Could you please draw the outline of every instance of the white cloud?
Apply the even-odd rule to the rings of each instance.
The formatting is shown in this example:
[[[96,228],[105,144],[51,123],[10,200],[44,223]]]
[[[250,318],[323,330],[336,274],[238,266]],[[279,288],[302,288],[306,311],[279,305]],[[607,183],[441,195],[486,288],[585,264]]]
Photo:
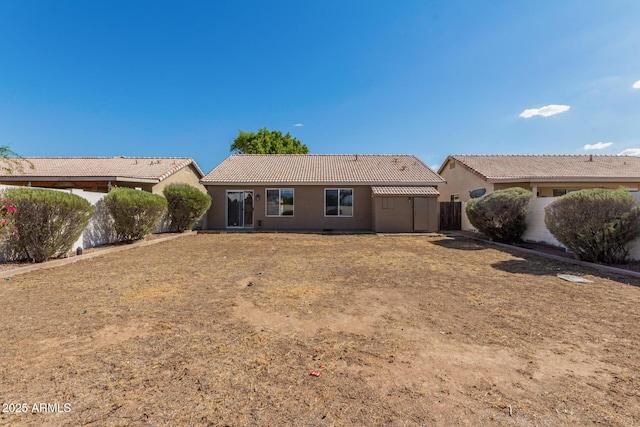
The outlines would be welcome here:
[[[292,126],[297,127],[302,127],[305,125],[301,123],[297,123]]]
[[[566,105],[557,105],[553,104],[551,105],[544,106],[540,108],[528,109],[524,110],[519,116],[525,118],[529,118],[535,116],[541,116],[546,117],[561,113],[566,111],[570,109],[570,106]]]
[[[435,165],[431,165],[430,167],[432,170],[437,172],[439,169],[441,165],[439,164],[433,164]]]
[[[614,144],[611,142],[599,142],[595,144],[587,144],[582,148],[585,150],[598,150],[606,148]]]
[[[632,87],[635,89],[640,89],[640,80],[639,80],[635,82]]]
[[[640,148],[629,148],[631,149],[626,149],[619,153],[618,155],[636,156],[640,156]]]

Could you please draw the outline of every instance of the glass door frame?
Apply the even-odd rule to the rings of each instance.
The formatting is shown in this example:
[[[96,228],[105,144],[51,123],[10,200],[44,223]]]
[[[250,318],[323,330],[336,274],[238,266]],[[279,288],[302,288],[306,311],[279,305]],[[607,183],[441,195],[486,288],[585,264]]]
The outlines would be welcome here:
[[[250,229],[254,228],[255,213],[255,205],[254,190],[226,190],[225,195],[225,224],[226,228],[231,229]],[[242,223],[236,226],[232,225],[229,225],[229,193],[242,193],[241,200],[241,210],[240,219]],[[245,212],[246,207],[245,205],[247,194],[251,195],[252,204],[251,209],[251,225],[245,225],[246,211]]]

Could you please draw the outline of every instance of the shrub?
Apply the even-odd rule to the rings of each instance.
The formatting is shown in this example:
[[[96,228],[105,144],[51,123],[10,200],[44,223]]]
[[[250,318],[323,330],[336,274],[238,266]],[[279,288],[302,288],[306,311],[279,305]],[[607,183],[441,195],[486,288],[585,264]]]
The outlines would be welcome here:
[[[533,193],[522,188],[511,188],[490,193],[478,199],[472,199],[467,203],[466,211],[468,218],[472,225],[484,234],[496,241],[506,243],[512,243],[520,241],[526,228],[526,215],[529,202],[533,197]]]
[[[13,203],[8,199],[0,199],[0,242],[4,242],[15,230],[15,214],[17,209]]]
[[[42,262],[53,256],[58,256],[70,250],[74,242],[79,238],[92,216],[93,208],[87,200],[76,195],[60,191],[32,188],[13,188],[5,191],[4,196],[12,201],[17,209],[15,213],[15,225],[17,232],[11,235],[8,240],[8,250],[10,258],[22,259],[26,258],[36,262]]]
[[[118,239],[122,241],[131,242],[141,239],[152,232],[156,229],[161,218],[166,211],[167,205],[166,200],[164,197],[140,190],[128,188],[115,188],[104,199],[107,208],[114,221],[114,228]]]
[[[172,228],[180,232],[187,230],[191,230],[194,225],[204,214],[211,205],[211,197],[207,194],[205,194],[196,188],[187,184],[172,184],[164,188],[163,193],[167,201],[168,212]]]
[[[628,252],[626,245],[640,235],[640,208],[636,199],[625,190],[589,189],[569,193],[557,199],[545,207],[545,224],[555,238],[576,254],[578,258],[586,261],[616,264],[625,262]]]

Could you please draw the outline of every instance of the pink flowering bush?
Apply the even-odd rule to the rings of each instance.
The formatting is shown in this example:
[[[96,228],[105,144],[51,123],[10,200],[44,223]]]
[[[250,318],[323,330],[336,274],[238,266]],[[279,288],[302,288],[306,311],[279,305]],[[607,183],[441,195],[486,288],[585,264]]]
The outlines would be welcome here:
[[[11,200],[7,199],[0,199],[0,241],[4,241],[10,234],[17,231],[14,226],[15,222],[15,215],[17,208],[12,204]]]

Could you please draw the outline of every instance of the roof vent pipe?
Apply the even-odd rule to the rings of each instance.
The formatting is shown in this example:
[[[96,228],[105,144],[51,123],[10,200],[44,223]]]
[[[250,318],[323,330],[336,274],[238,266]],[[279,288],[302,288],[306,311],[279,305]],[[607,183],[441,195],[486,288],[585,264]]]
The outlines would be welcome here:
[[[591,153],[590,156],[589,161],[592,162],[593,162],[593,156]]]

